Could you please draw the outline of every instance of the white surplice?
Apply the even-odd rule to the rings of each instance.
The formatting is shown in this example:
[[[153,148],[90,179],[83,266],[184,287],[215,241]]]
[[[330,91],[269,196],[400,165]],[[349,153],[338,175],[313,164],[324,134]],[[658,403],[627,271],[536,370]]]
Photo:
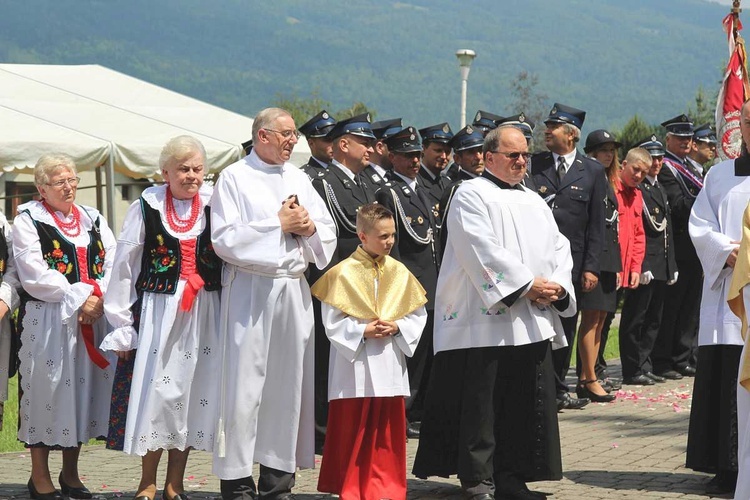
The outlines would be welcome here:
[[[566,346],[559,316],[572,316],[576,309],[574,290],[571,280],[572,260],[569,241],[560,233],[551,211],[542,198],[526,188],[502,189],[487,178],[480,177],[462,183],[455,193],[446,220],[449,235],[437,284],[434,335],[435,352],[465,348],[522,345],[553,339],[553,346]],[[565,311],[558,311],[553,307],[541,307],[522,296],[509,308],[500,301],[518,290],[528,288],[535,277],[543,277],[561,285],[570,297]]]
[[[41,221],[55,228],[55,221],[40,202],[32,201],[20,206],[12,230],[13,252],[19,279],[23,288],[33,298],[26,303],[23,315],[19,370],[23,395],[20,402],[18,439],[29,444],[41,443],[71,447],[95,437],[107,435],[112,383],[117,357],[112,353],[103,353],[111,365],[103,369],[95,365],[89,358],[78,322],[79,309],[93,291],[93,285],[80,282],[70,284],[63,274],[49,267],[42,254],[39,236],[33,220]],[[79,248],[88,246],[90,242],[89,232],[98,218],[102,243],[106,254],[103,267],[104,276],[98,283],[103,294],[107,291],[117,241],[103,218],[95,208],[78,206],[80,213],[81,231],[77,237],[60,236]],[[99,345],[110,329],[105,316],[93,323],[95,347]],[[64,214],[57,212],[58,217],[65,219]]]
[[[13,312],[18,306],[19,301],[18,292],[20,287],[13,257],[11,228],[4,214],[0,213],[0,228],[7,242],[8,256],[4,274],[0,283],[0,301],[4,302],[9,308],[8,312],[0,321],[0,429],[2,429],[3,415],[3,404],[8,398],[8,380],[10,360],[11,339],[10,318]]]
[[[143,292],[139,329],[136,333],[131,308],[137,298],[135,284],[141,271],[145,237],[145,225],[140,199],[129,207],[119,239],[111,277],[118,286],[110,287],[105,296],[105,313],[114,329],[101,345],[101,349],[124,351],[135,349],[135,361],[125,429],[123,452],[144,456],[146,452],[161,449],[184,449],[188,447],[211,451],[213,446],[219,399],[219,380],[221,358],[219,332],[220,292],[199,290],[189,311],[182,311],[179,306],[187,280],[179,279],[175,294]],[[166,220],[166,185],[147,188],[141,196],[149,206],[159,212],[162,224],[169,235],[181,240],[196,239],[204,229],[207,221],[203,209],[192,229],[184,233],[173,233]],[[175,200],[175,210],[181,219],[187,219],[191,210],[192,200]],[[203,207],[209,203],[212,189],[204,184],[199,192]]]
[[[408,396],[410,392],[406,361],[406,357],[413,356],[427,320],[427,314],[424,306],[395,321],[399,328],[400,335],[380,338],[364,339],[364,329],[371,320],[360,319],[349,316],[324,301],[321,306],[326,333],[333,347],[330,351],[329,362],[328,395],[329,400],[350,398]],[[377,278],[374,284],[377,291]]]
[[[703,188],[698,195],[692,208],[689,221],[689,232],[702,266],[704,274],[700,313],[699,334],[698,338],[700,346],[721,345],[743,345],[740,319],[732,313],[727,304],[727,293],[732,279],[732,268],[725,266],[726,259],[733,249],[737,248],[742,237],[743,214],[750,200],[750,177],[735,175],[734,160],[726,160],[712,167],[706,176]]]
[[[222,336],[224,340],[218,434],[214,453],[213,472],[222,479],[236,479],[251,476],[253,462],[287,472],[314,467],[313,343],[309,342],[313,329],[313,315],[310,291],[303,274],[310,262],[322,270],[331,259],[336,247],[335,226],[323,201],[314,189],[307,175],[292,164],[272,165],[264,163],[253,150],[250,155],[225,169],[219,177],[212,200],[212,238],[215,251],[225,262],[221,306]],[[291,195],[296,195],[300,204],[306,208],[317,230],[310,238],[282,233],[278,212],[283,202]]]

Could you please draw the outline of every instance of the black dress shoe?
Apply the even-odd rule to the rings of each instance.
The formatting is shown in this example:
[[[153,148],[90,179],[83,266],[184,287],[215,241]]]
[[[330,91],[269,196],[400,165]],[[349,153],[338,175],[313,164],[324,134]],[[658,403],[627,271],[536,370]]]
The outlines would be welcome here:
[[[567,393],[562,393],[557,396],[557,403],[558,411],[565,409],[581,409],[590,403],[590,400],[586,398],[581,398],[577,399],[572,397]]]
[[[642,375],[638,375],[631,377],[627,377],[623,379],[623,384],[628,385],[647,385],[645,386],[655,385],[655,381],[645,375],[641,374]]]
[[[141,495],[141,496],[134,497],[134,499],[132,500],[154,500],[150,497],[145,495]]]
[[[614,401],[616,399],[616,395],[612,394],[608,394],[600,395],[593,392],[587,386],[596,382],[596,380],[581,380],[577,385],[576,389],[576,393],[579,398],[585,398],[591,400],[592,402],[605,403]]]
[[[222,500],[254,500],[258,497],[255,483],[252,477],[248,476],[248,477],[231,480],[220,480],[220,489]]]
[[[693,367],[689,365],[686,366],[681,368],[677,368],[675,371],[685,377],[694,377],[696,373],[696,368]]]
[[[166,492],[167,491],[163,491],[162,498],[162,500],[191,500],[185,492],[177,494],[170,498],[168,496]]]
[[[72,499],[78,499],[83,500],[92,499],[93,497],[92,493],[84,486],[80,488],[72,487],[68,485],[64,482],[62,472],[61,472],[58,478],[58,480],[62,494],[63,495]]]
[[[683,378],[683,377],[680,373],[675,370],[670,369],[659,373],[657,375],[669,380],[679,380]]]
[[[407,423],[406,430],[406,437],[412,439],[419,439],[420,435],[420,427],[419,423],[415,422]]]
[[[466,497],[466,500],[495,500],[495,496],[489,493],[480,493],[482,494],[477,494],[469,496]]]
[[[29,492],[30,498],[34,500],[65,500],[60,491],[56,490],[52,492],[46,493],[39,493],[36,489],[31,478],[30,478],[27,485]]]
[[[663,377],[655,374],[651,372],[645,372],[644,375],[652,380],[657,383],[665,383],[667,379]]]

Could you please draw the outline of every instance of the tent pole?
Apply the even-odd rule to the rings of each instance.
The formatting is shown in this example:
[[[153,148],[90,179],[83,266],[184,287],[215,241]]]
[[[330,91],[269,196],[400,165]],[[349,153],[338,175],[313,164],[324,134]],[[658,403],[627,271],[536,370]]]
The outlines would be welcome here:
[[[116,218],[115,209],[115,189],[114,166],[114,144],[110,142],[110,153],[108,156],[106,167],[106,175],[107,221],[112,231],[115,231]]]

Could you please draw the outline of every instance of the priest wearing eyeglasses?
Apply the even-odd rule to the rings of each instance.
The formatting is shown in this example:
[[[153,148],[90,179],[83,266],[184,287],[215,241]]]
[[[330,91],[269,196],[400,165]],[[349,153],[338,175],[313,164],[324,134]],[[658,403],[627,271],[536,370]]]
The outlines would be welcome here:
[[[529,490],[526,482],[561,479],[562,468],[551,348],[566,345],[560,318],[574,315],[576,307],[574,287],[571,278],[572,261],[569,242],[558,229],[550,208],[533,192],[522,185],[528,163],[527,142],[522,132],[509,124],[488,133],[483,148],[485,169],[480,177],[463,182],[457,189],[444,221],[449,227],[444,257],[436,290],[434,335],[435,355],[418,450],[413,471],[417,477],[458,475],[466,498],[473,500],[491,500],[495,498],[540,499],[543,494]]]

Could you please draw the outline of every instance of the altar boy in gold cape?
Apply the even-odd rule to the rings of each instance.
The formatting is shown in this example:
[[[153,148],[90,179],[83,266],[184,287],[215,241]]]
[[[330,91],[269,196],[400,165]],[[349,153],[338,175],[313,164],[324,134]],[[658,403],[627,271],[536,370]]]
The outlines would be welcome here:
[[[382,205],[370,204],[360,208],[357,217],[357,233],[362,243],[353,254],[331,269],[314,284],[311,291],[322,303],[322,316],[327,335],[331,342],[328,396],[330,402],[326,437],[318,486],[318,491],[339,494],[341,498],[406,500],[406,429],[404,397],[410,395],[406,358],[414,353],[426,321],[426,293],[416,278],[399,262],[388,255],[395,242],[396,229],[392,213]]]

